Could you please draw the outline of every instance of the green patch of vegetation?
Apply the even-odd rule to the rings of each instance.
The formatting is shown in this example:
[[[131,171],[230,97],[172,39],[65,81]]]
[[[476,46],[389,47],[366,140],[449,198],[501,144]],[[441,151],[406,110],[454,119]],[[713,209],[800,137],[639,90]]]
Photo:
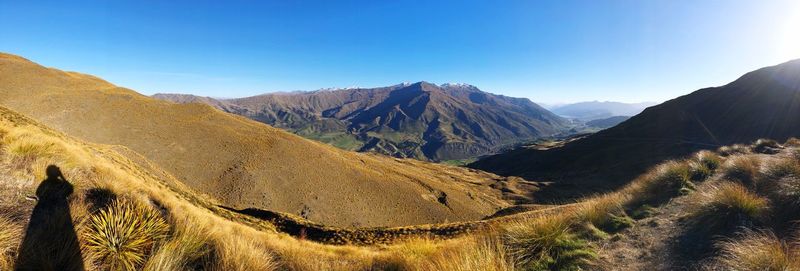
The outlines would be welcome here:
[[[630,216],[635,219],[641,219],[653,216],[655,213],[657,209],[647,204],[646,204],[639,206],[630,212]]]
[[[522,270],[580,270],[590,264],[598,255],[586,240],[580,237],[572,231],[570,222],[562,217],[551,217],[541,219],[532,223],[518,223],[510,225],[505,228],[504,241],[511,255],[515,258],[518,268]]]
[[[458,166],[464,166],[466,165],[474,162],[477,161],[477,158],[468,158],[466,159],[446,160],[441,162],[441,163],[449,165]]]

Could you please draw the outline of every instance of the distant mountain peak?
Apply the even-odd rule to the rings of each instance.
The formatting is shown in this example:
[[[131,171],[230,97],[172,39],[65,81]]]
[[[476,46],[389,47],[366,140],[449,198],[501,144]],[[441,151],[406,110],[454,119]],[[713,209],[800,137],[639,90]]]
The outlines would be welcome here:
[[[403,83],[387,87],[352,89],[340,89],[310,92],[300,95],[265,95],[227,100],[219,102],[206,100],[164,96],[156,97],[178,102],[195,101],[208,103],[227,112],[243,115],[252,119],[308,137],[324,141],[349,150],[372,151],[395,156],[434,160],[445,160],[469,158],[493,152],[504,145],[555,135],[566,131],[569,122],[523,98],[514,98],[483,92],[473,85],[461,83],[451,83],[439,85],[424,81],[413,83]]]

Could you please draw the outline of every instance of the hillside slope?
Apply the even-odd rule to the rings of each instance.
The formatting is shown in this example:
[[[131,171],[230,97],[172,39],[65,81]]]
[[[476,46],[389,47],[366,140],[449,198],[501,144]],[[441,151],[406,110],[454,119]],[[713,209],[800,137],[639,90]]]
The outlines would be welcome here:
[[[241,115],[310,138],[329,143],[344,149],[362,151],[371,151],[399,157],[407,157],[437,161],[469,158],[489,153],[501,147],[563,132],[569,123],[525,98],[514,98],[486,93],[471,85],[459,84],[444,84],[439,86],[425,82],[412,83],[379,88],[326,90],[310,92],[275,93],[244,98],[223,100],[179,94],[155,94],[155,98],[181,103],[199,102],[206,103],[228,112]]]
[[[551,180],[557,183],[548,191],[542,190],[540,195],[557,198],[578,196],[592,191],[605,191],[618,187],[653,165],[667,159],[683,156],[701,149],[710,149],[729,144],[750,142],[760,138],[770,138],[781,140],[800,135],[800,59],[751,72],[724,86],[703,89],[650,108],[620,124],[564,146],[544,151],[523,148],[477,161],[470,166],[504,175],[522,176],[527,178]]]
[[[17,56],[0,53],[0,104],[29,116],[51,127],[90,142],[125,146],[139,153],[190,186],[218,198],[225,205],[237,208],[253,207],[296,214],[324,224],[342,226],[376,226],[401,225],[478,219],[487,216],[517,200],[524,200],[534,184],[517,179],[508,179],[473,170],[343,151],[327,145],[311,141],[245,118],[225,113],[203,104],[178,104],[157,100],[111,84],[93,76],[46,68]]]

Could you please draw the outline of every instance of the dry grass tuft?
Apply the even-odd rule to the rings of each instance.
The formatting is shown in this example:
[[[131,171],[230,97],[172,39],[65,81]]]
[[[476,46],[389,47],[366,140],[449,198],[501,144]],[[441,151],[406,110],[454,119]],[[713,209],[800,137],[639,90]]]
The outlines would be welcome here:
[[[721,254],[716,264],[720,265],[725,270],[752,270],[775,271],[791,271],[800,270],[800,250],[791,247],[783,241],[779,239],[771,232],[766,231],[762,232],[747,231],[736,239],[727,240],[719,244]]]
[[[555,215],[542,217],[533,221],[513,222],[503,228],[502,236],[505,244],[517,267],[524,270],[576,270],[589,265],[597,256],[592,247],[572,231],[572,214],[566,215]]]
[[[212,251],[210,244],[211,237],[203,228],[183,222],[184,223],[177,223],[172,236],[155,251],[144,266],[143,270],[148,271],[175,271],[199,269],[207,259]]]
[[[613,193],[596,199],[585,202],[578,211],[579,218],[590,223],[597,228],[605,232],[616,232],[629,227],[633,226],[633,220],[626,214],[623,205],[628,198],[618,193]]]
[[[783,146],[792,147],[800,147],[800,139],[796,138],[792,138],[787,139]]]
[[[214,262],[210,267],[211,270],[225,271],[238,271],[261,270],[267,271],[271,270],[275,270],[279,267],[274,257],[267,248],[251,240],[243,239],[233,235],[228,235],[217,239],[215,246],[215,251]]]
[[[759,221],[764,219],[769,206],[768,200],[753,193],[743,186],[737,183],[730,182],[726,182],[702,194],[691,212],[697,223],[708,229],[722,229],[731,226],[739,226]]]
[[[769,139],[758,139],[752,146],[752,150],[757,153],[772,154],[774,154],[778,152],[782,147],[777,141]]]
[[[8,219],[0,216],[0,270],[12,270],[15,256],[16,248],[21,241],[22,231],[22,227]]]
[[[733,145],[720,147],[717,151],[720,155],[725,156],[729,156],[747,154],[751,153],[750,149],[748,146],[740,144],[735,144]]]
[[[631,196],[628,205],[637,206],[645,204],[659,205],[673,197],[682,194],[687,194],[695,189],[694,185],[691,181],[691,166],[686,162],[670,161],[660,165],[646,174],[636,180],[624,191]]]
[[[125,200],[117,200],[107,208],[90,217],[86,231],[84,235],[89,249],[93,256],[99,260],[102,265],[111,270],[136,270],[144,263],[157,242],[165,238],[169,231],[169,226],[159,213],[148,206]]]
[[[446,249],[428,259],[419,265],[418,270],[425,271],[437,271],[441,270],[464,271],[514,271],[514,265],[506,251],[502,243],[497,237],[486,236],[471,238],[475,240],[466,241],[461,247]]]
[[[722,162],[722,158],[714,152],[708,151],[701,151],[694,155],[696,156],[689,163],[691,170],[691,179],[694,181],[702,181],[712,176],[715,170],[720,166]]]
[[[751,186],[755,186],[760,169],[761,161],[758,157],[750,155],[740,155],[738,156],[730,157],[722,167],[723,178],[730,180],[737,181],[745,185]]]

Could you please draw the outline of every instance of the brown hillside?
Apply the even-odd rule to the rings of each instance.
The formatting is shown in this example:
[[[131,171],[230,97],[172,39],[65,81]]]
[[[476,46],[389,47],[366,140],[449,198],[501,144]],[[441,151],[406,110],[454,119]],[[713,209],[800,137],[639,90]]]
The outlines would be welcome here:
[[[49,126],[87,141],[125,146],[143,155],[190,186],[220,199],[226,205],[237,208],[253,207],[297,214],[321,223],[342,226],[383,226],[479,219],[510,205],[512,199],[526,198],[523,193],[532,189],[533,184],[517,180],[510,182],[498,176],[478,171],[343,151],[330,146],[305,139],[245,118],[221,112],[207,105],[195,104],[175,104],[154,99],[114,85],[92,76],[50,69],[13,55],[0,54],[0,104],[34,118]]]
[[[395,156],[437,161],[472,158],[496,152],[503,147],[567,132],[570,125],[568,121],[554,114],[525,98],[514,98],[484,92],[474,86],[463,84],[449,84],[437,85],[426,82],[406,83],[387,87],[326,90],[306,92],[274,93],[236,99],[217,99],[177,94],[157,94],[152,97],[180,103],[200,102],[209,104],[224,111],[241,115],[302,136],[332,144],[346,150],[369,151]]]

